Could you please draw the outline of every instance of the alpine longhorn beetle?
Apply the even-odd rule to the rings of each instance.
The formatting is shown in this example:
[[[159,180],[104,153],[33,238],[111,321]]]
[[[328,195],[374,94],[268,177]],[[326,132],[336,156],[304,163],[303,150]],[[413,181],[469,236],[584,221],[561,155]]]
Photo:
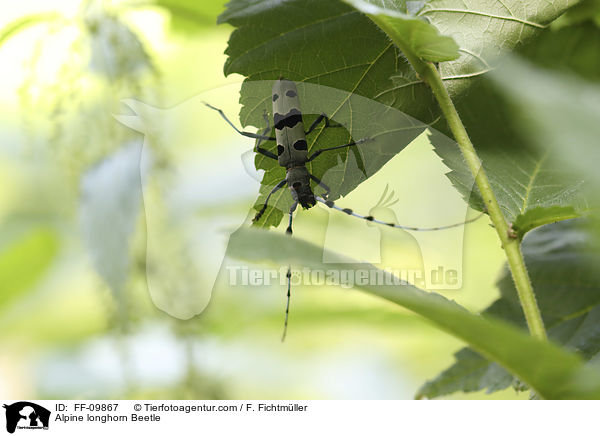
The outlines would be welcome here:
[[[436,231],[461,226],[479,219],[486,212],[482,212],[477,216],[466,221],[450,225],[428,228],[422,228],[399,225],[395,223],[381,221],[372,216],[361,215],[348,208],[341,208],[327,198],[331,189],[317,177],[309,172],[305,165],[324,152],[355,146],[368,142],[368,137],[341,145],[319,149],[309,155],[306,137],[324,121],[326,127],[343,127],[330,125],[330,119],[324,114],[319,115],[305,132],[298,94],[295,82],[280,77],[274,84],[272,89],[273,111],[273,119],[275,131],[275,137],[270,136],[271,128],[267,115],[265,113],[266,128],[259,134],[239,130],[227,117],[222,110],[205,103],[211,109],[217,111],[226,122],[241,135],[258,140],[255,146],[254,151],[277,161],[286,171],[286,177],[277,183],[269,193],[264,204],[254,217],[253,222],[260,220],[267,208],[271,195],[288,184],[294,202],[289,210],[289,224],[285,232],[291,236],[293,215],[299,203],[304,209],[312,208],[318,201],[333,209],[364,220],[399,229],[414,231]],[[289,312],[291,279],[291,270],[288,266],[287,276],[287,299],[282,342],[286,336]],[[261,141],[276,141],[277,155],[261,146]],[[310,183],[312,180],[325,191],[321,196],[315,195]]]

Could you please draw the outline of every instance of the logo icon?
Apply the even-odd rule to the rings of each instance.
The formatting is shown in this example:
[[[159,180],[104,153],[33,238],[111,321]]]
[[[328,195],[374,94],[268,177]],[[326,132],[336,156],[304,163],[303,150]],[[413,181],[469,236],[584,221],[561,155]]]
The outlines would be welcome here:
[[[50,416],[51,412],[47,409],[34,403],[25,401],[21,401],[8,405],[2,405],[6,410],[6,428],[9,433],[14,433],[16,429],[48,429]]]

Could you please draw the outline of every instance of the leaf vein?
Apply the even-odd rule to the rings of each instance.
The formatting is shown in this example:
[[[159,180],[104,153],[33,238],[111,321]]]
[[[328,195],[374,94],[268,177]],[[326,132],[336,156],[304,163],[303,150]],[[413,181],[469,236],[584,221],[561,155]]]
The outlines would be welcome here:
[[[431,8],[422,11],[419,15],[423,15],[428,14],[433,12],[450,13],[461,13],[466,15],[468,14],[482,16],[490,18],[495,19],[518,22],[536,28],[545,29],[547,26],[531,21],[524,19],[512,16],[505,16],[493,14],[485,12],[463,9],[441,8]]]

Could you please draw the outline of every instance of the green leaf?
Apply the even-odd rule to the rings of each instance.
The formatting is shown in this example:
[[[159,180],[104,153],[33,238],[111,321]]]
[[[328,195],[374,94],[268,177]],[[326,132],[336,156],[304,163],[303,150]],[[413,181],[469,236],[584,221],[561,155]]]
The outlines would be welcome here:
[[[586,359],[590,359],[600,351],[600,272],[596,269],[600,261],[600,256],[590,243],[589,231],[582,220],[570,220],[538,229],[526,237],[523,244],[523,251],[537,299],[550,338],[576,352]],[[470,349],[463,349],[456,354],[456,363],[420,389],[419,395],[431,398],[459,391],[469,392],[484,389],[490,392],[502,389],[516,383],[516,379],[504,370]],[[485,310],[483,314],[492,315],[525,328],[525,321],[510,273],[506,271],[498,283],[502,297]]]
[[[336,0],[325,2],[314,0],[275,1],[271,0],[234,0],[227,4],[227,9],[219,18],[219,22],[227,22],[238,28],[231,36],[226,53],[229,57],[225,66],[225,74],[239,73],[252,80],[263,79],[275,79],[280,75],[295,80],[306,80],[356,92],[394,106],[423,121],[436,119],[438,111],[434,101],[430,97],[422,101],[421,96],[431,96],[420,80],[403,83],[391,82],[390,77],[415,78],[408,63],[398,61],[394,53],[400,54],[385,36],[365,17]],[[535,1],[530,2],[481,0],[470,8],[464,8],[464,2],[458,0],[434,1],[427,2],[417,16],[425,19],[444,35],[457,41],[462,53],[460,59],[442,64],[440,68],[452,94],[472,83],[474,77],[489,71],[490,64],[498,54],[528,41],[575,3],[571,0]],[[396,15],[405,12],[405,2],[399,1],[384,9]],[[255,121],[261,122],[259,113]]]
[[[422,19],[416,18],[403,12],[398,5],[388,5],[382,0],[343,0],[358,10],[364,13],[383,30],[402,51],[407,56],[411,56],[428,62],[439,62],[453,60],[459,58],[458,46],[454,40],[450,37],[440,35],[436,28]]]
[[[338,89],[309,83],[299,82],[297,88],[304,116],[305,127],[310,125],[316,116],[310,114],[327,113],[332,121],[329,129],[323,124],[307,137],[309,155],[326,144],[337,145],[346,144],[353,140],[368,138],[368,142],[355,147],[326,152],[307,164],[308,171],[324,182],[331,190],[330,199],[334,200],[352,191],[356,186],[376,172],[407,145],[426,130],[427,126],[401,112],[370,99]],[[255,205],[255,209],[260,209],[272,188],[285,178],[285,169],[278,165],[277,161],[258,154],[255,159],[256,167],[265,170],[261,188],[261,195]],[[281,189],[271,197],[268,208],[258,224],[263,227],[276,226],[292,204],[292,198],[287,189]],[[265,105],[271,104],[272,81],[253,81],[245,84],[246,97],[255,99],[253,103],[248,103],[250,107],[267,109]],[[261,146],[276,154],[276,146],[274,141],[261,142]],[[323,189],[313,184],[316,193],[321,194]]]
[[[478,105],[472,100],[473,105],[468,110],[462,111],[461,115],[468,125],[470,135],[475,143],[479,145],[478,152],[498,202],[506,218],[518,232],[520,236],[536,226],[559,220],[580,216],[589,210],[589,205],[582,188],[585,182],[582,177],[568,172],[545,152],[539,150],[526,148],[523,140],[505,122],[504,129],[500,127],[500,119],[504,118],[508,122],[508,116],[498,103],[493,109],[486,104]],[[457,148],[446,140],[440,140],[438,135],[432,139],[436,152],[452,171],[448,175],[451,181],[475,209],[483,210],[483,201],[477,192],[472,196],[473,178]],[[494,93],[481,90],[477,100],[482,103],[486,99],[480,98],[485,94],[491,98]],[[484,121],[476,112],[485,109],[487,117]],[[476,116],[480,122],[477,126],[468,121],[474,121]]]
[[[596,164],[600,158],[600,154],[596,145],[599,132],[597,118],[600,113],[600,106],[597,101],[600,94],[600,58],[596,55],[600,49],[600,27],[587,22],[581,25],[566,27],[546,35],[540,53],[525,50],[524,54],[528,59],[513,58],[493,76],[499,88],[508,99],[517,120],[516,126],[528,144],[534,148],[551,154],[557,166],[571,170],[586,182],[584,189],[595,211],[599,207],[600,180]],[[594,213],[589,216],[596,221],[596,237],[600,236],[600,225]],[[510,81],[509,74],[514,78]]]
[[[479,79],[466,97],[457,102],[457,108],[482,161],[498,200],[508,220],[523,233],[538,225],[542,225],[553,220],[573,218],[570,211],[580,216],[588,212],[590,198],[584,191],[589,178],[575,166],[575,171],[564,164],[584,154],[574,153],[572,147],[588,136],[582,144],[590,144],[589,139],[594,133],[588,127],[594,115],[586,114],[587,126],[577,124],[572,135],[568,132],[566,121],[578,116],[560,102],[552,102],[553,96],[567,90],[562,84],[543,82],[544,77],[533,73],[527,76],[528,83],[522,83],[525,78],[510,68],[511,63],[506,58],[493,77],[503,77],[492,81],[486,78]],[[573,70],[589,79],[600,80],[600,64],[595,54],[600,48],[600,30],[587,24],[581,28],[566,28],[559,31],[545,31],[533,42],[519,49],[527,58],[541,65]],[[463,163],[462,157],[452,145],[434,138],[435,149],[452,170],[449,177],[462,194],[470,200],[472,206],[481,209],[483,205],[478,195],[471,197],[472,176]],[[515,110],[515,104],[494,84],[499,79],[515,89],[514,94],[523,104],[522,110]],[[571,92],[565,92],[562,98],[572,106],[578,105]],[[587,165],[591,170],[593,159],[586,159]],[[444,125],[435,125],[442,131],[448,133]],[[532,117],[539,118],[540,122],[530,121]]]
[[[474,82],[473,78],[486,74],[497,63],[499,55],[524,44],[538,36],[545,27],[561,15],[570,7],[579,2],[570,0],[536,1],[525,2],[514,0],[507,1],[481,0],[467,3],[459,0],[433,0],[426,3],[418,16],[427,18],[442,34],[451,37],[458,43],[462,56],[456,61],[445,63],[440,66],[440,71],[452,96],[460,95],[466,86],[471,86]]]
[[[546,2],[537,0],[525,2],[514,0],[499,2],[495,0],[482,0],[466,3],[460,0],[432,0],[426,2],[421,10],[417,13],[417,17],[424,18],[443,35],[453,39],[458,45],[461,56],[455,60],[441,63],[438,68],[451,97],[455,99],[471,91],[470,88],[477,84],[477,78],[484,76],[493,69],[500,55],[525,44],[538,37],[546,26],[558,18],[570,7],[578,2],[563,0]],[[408,66],[400,64],[398,70],[394,75],[396,79],[391,87],[375,96],[378,100],[394,106],[425,122],[437,119],[439,111],[436,102],[430,98],[430,94],[423,83],[417,78]],[[426,108],[418,108],[415,103],[424,99],[428,103]]]
[[[242,110],[240,117],[243,126],[263,127],[263,113],[271,111],[268,87],[261,96],[249,85],[252,81],[273,80],[283,76],[294,81],[332,87],[357,95],[363,96],[397,109],[427,124],[439,119],[439,109],[429,89],[421,82],[400,51],[372,21],[355,9],[339,1],[303,0],[276,1],[272,0],[232,0],[219,19],[236,27],[230,38],[226,53],[228,57],[224,68],[225,74],[238,73],[246,77],[241,93]],[[574,2],[566,0],[522,2],[506,1],[501,4],[493,0],[480,1],[470,9],[464,9],[464,1],[428,1],[416,17],[405,15],[394,18],[393,22],[405,20],[407,25],[425,29],[426,36],[414,39],[415,43],[440,41],[449,36],[458,43],[461,55],[457,60],[440,63],[440,71],[453,97],[461,95],[492,67],[493,59],[503,50],[513,48],[539,35],[543,27],[561,15]],[[254,207],[258,208],[264,203],[264,197],[276,180],[283,178],[283,171],[276,164],[257,157],[257,168],[266,169],[261,196]],[[342,132],[317,132],[310,142],[311,152],[317,146],[336,145],[346,143],[353,132]],[[329,155],[321,161],[321,172],[345,164],[352,152],[347,150]],[[283,190],[274,198],[277,206],[267,221],[269,225],[277,225],[290,202],[281,202]],[[350,112],[351,119],[367,122],[376,118]],[[403,2],[397,2],[393,14],[406,13]],[[354,187],[347,185],[338,194],[344,195]],[[357,166],[367,164],[354,155]],[[537,161],[525,168],[530,171],[536,168]],[[415,23],[424,19],[434,26]],[[437,28],[445,37],[430,33]],[[432,46],[416,44],[421,50]],[[365,178],[353,180],[355,186]],[[473,183],[465,182],[465,186],[471,187]],[[400,144],[398,152],[407,144]],[[313,113],[325,112],[324,108]],[[340,181],[345,174],[340,172]],[[502,182],[502,173],[497,180]]]
[[[456,363],[442,373],[435,379],[426,383],[416,394],[416,399],[427,398],[432,398],[451,394],[460,391],[468,393],[487,389],[488,393],[506,389],[514,383],[514,377],[502,367],[495,363],[489,361],[469,348],[463,348],[455,354]]]
[[[589,182],[600,185],[600,175],[597,168],[598,158],[598,139],[600,135],[600,84],[587,82],[574,76],[538,68],[524,61],[513,58],[506,62],[502,69],[493,75],[494,80],[509,97],[519,116],[520,121],[519,126],[529,140],[542,150],[550,149],[557,157],[558,162],[571,166]]]
[[[559,39],[543,28],[574,3],[564,2],[537,3],[482,1],[467,10],[450,0],[428,2],[419,15],[431,17],[433,24],[443,33],[458,40],[462,52],[469,54],[455,62],[441,64],[440,70],[443,77],[459,77],[464,74],[469,82],[468,94],[461,91],[465,79],[445,81],[452,94],[467,94],[457,101],[457,108],[481,159],[497,199],[507,219],[512,223],[518,237],[537,226],[585,214],[589,209],[589,202],[583,192],[584,178],[577,174],[566,170],[553,153],[532,147],[517,125],[520,120],[506,100],[488,81],[487,72],[506,61],[498,55],[510,48],[517,48],[533,58],[563,65],[573,58],[563,54],[577,44],[573,31],[563,33]],[[473,177],[465,166],[462,157],[456,148],[443,139],[432,138],[435,150],[452,170],[448,177],[473,207],[482,210],[483,204],[477,192],[472,196]],[[484,17],[488,19],[491,27],[482,33],[482,37],[474,38],[472,33],[454,33],[460,27],[466,27],[471,20],[478,21]],[[435,125],[442,133],[451,134],[443,120]],[[524,40],[518,41],[519,36],[512,32],[510,28],[523,30]],[[510,74],[505,76],[508,83],[516,78]],[[557,39],[562,41],[563,50],[558,49]],[[501,23],[505,24],[509,29],[495,27]],[[495,33],[505,38],[498,39]]]
[[[220,19],[239,28],[231,35],[227,52],[229,56],[225,66],[225,73],[240,72],[253,80],[244,82],[241,97],[243,108],[240,118],[243,125],[263,126],[263,114],[272,112],[271,87],[267,82],[262,91],[254,84],[261,79],[276,79],[281,75],[298,83],[310,82],[343,90],[352,89],[355,95],[370,94],[387,80],[386,72],[397,63],[397,52],[393,45],[369,19],[343,3],[337,1],[327,2],[310,0],[285,2],[253,1],[232,1]],[[365,178],[364,161],[356,149],[343,149],[320,156],[309,165],[309,170],[320,178],[328,169],[331,174],[338,173],[337,179],[329,181],[336,192],[333,197],[346,194]],[[342,101],[335,97],[335,105],[327,107],[328,99],[319,97],[319,92],[301,98],[305,124],[309,125],[317,114],[324,112],[336,121],[345,122],[357,120],[366,125],[371,118],[355,117],[347,99],[348,91]],[[335,145],[349,143],[353,133],[358,140],[362,134],[353,126],[352,132],[342,129],[318,129],[308,139],[309,153],[327,144]],[[271,187],[284,177],[285,172],[276,162],[256,156],[257,168],[266,170],[261,189],[261,194],[254,208],[259,209]],[[272,197],[273,207],[267,210],[262,225],[277,225],[291,204],[289,192],[283,189]],[[346,177],[345,167],[352,167],[353,177]],[[320,102],[319,107],[313,110],[306,106]],[[267,143],[264,148],[273,149],[276,145]],[[345,180],[353,183],[343,186]],[[413,137],[425,130],[421,128]],[[407,142],[398,145],[400,150]]]
[[[534,57],[535,64],[531,64],[532,57],[528,56],[527,62],[521,58],[512,58],[503,69],[493,76],[499,87],[508,98],[519,122],[517,126],[528,143],[538,149],[551,153],[557,165],[570,170],[586,181],[585,190],[595,212],[599,207],[600,180],[596,164],[600,159],[597,139],[600,132],[597,121],[600,110],[598,99],[600,95],[600,58],[596,55],[600,49],[600,28],[588,22],[581,25],[563,28],[550,34],[544,47],[543,56]],[[589,217],[596,220],[596,238],[600,243],[600,226],[596,212]],[[514,75],[514,84],[507,80],[507,74]]]
[[[0,283],[2,287],[0,294],[0,309],[18,298],[31,289],[46,273],[57,255],[59,244],[56,233],[48,228],[39,228],[25,233],[11,241],[0,249]]]
[[[557,206],[553,207],[540,207],[528,210],[523,214],[519,215],[513,223],[512,229],[515,233],[517,238],[522,239],[527,232],[533,229],[547,224],[569,219],[576,218],[580,216],[573,207],[566,207]]]
[[[501,365],[517,376],[545,398],[600,398],[600,383],[581,386],[579,381],[586,369],[578,357],[559,348],[551,343],[535,340],[524,331],[492,317],[474,315],[455,303],[438,294],[422,291],[410,285],[377,285],[372,277],[392,278],[386,273],[366,264],[348,263],[343,264],[343,270],[352,270],[357,276],[355,288],[390,301],[418,313],[443,330],[463,340],[483,355]],[[231,235],[227,255],[252,262],[267,262],[277,264],[288,264],[317,269],[323,269],[322,259],[323,249],[304,241],[284,235],[259,229],[245,228]],[[367,277],[367,280],[358,280],[358,277]]]
[[[600,0],[586,0],[570,9],[553,24],[553,29],[559,29],[566,26],[570,26],[580,24],[588,21],[593,22],[596,26],[600,27]]]

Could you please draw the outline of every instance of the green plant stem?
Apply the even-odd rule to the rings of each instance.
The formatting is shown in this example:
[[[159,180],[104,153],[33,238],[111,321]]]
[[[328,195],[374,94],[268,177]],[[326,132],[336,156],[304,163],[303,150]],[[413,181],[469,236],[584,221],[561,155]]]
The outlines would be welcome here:
[[[509,265],[531,335],[544,341],[547,337],[542,318],[525,264],[518,239],[511,237],[509,227],[493,192],[488,178],[465,128],[435,66],[431,63],[418,61],[419,67],[417,71],[421,77],[431,88],[435,97],[439,104],[457,143],[458,144],[483,198],[489,215],[498,234],[507,257]]]
[[[506,254],[509,266],[519,297],[531,335],[542,340],[547,340],[546,332],[520,247],[520,240],[511,236],[511,232],[494,194],[484,169],[465,128],[453,103],[434,64],[423,60],[414,53],[411,47],[406,44],[406,40],[399,35],[389,21],[375,14],[370,16],[373,21],[386,32],[406,57],[417,73],[430,87],[441,108],[455,139],[458,144],[483,198],[489,215],[501,241],[502,247]]]

